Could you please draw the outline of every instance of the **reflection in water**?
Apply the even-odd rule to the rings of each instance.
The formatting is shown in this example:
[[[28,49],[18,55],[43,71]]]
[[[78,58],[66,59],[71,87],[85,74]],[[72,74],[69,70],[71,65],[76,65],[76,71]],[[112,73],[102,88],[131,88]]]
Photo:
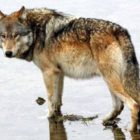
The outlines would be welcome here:
[[[49,124],[50,136],[50,140],[67,140],[67,137],[65,129],[63,122],[64,121],[58,122],[54,121],[56,120],[50,119],[49,120]]]
[[[63,122],[63,121],[58,122],[58,121],[51,119],[48,120],[49,122],[50,138],[50,140],[67,140],[67,136]],[[112,132],[114,136],[114,140],[126,140],[128,137],[128,133],[130,132],[126,131],[123,132],[121,128],[120,129],[117,125],[113,128],[111,128]],[[130,140],[140,140],[140,133],[130,133]]]
[[[117,127],[113,129],[112,130],[112,131],[114,135],[114,140],[126,140],[126,138],[124,132],[120,129],[122,128]],[[131,137],[130,135],[131,138],[129,139],[134,140],[140,140],[140,133],[130,133]],[[126,135],[127,137],[127,134]]]
[[[117,128],[115,128],[112,130],[114,135],[114,140],[125,140],[125,135],[121,129],[122,128],[115,127]]]
[[[61,116],[58,116],[52,119],[47,120],[49,121],[50,138],[50,140],[67,140],[67,136],[63,122],[66,121],[80,121],[85,123],[89,121],[93,121],[92,120],[97,118],[98,117],[97,115],[89,117],[85,117],[78,115],[65,115]]]

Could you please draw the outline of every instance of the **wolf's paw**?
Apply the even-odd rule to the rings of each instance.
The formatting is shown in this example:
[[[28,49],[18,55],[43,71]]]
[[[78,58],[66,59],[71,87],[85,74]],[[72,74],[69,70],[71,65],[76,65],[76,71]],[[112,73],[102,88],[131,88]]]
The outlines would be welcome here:
[[[117,127],[117,124],[120,119],[118,118],[117,118],[113,120],[104,119],[103,121],[103,125],[108,127],[109,126],[113,127]]]

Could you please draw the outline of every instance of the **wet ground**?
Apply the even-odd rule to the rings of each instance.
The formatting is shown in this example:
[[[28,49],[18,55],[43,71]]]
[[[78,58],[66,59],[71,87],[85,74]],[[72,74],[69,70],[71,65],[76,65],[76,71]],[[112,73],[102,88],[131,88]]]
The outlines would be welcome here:
[[[123,112],[119,117],[121,120],[117,123],[118,127],[111,127],[105,128],[102,124],[102,120],[105,115],[111,110],[112,106],[110,94],[106,85],[101,78],[96,78],[89,80],[79,81],[81,80],[74,80],[66,78],[65,81],[63,101],[62,113],[66,115],[82,115],[83,117],[87,117],[99,115],[94,120],[86,122],[80,121],[62,121],[58,123],[52,120],[47,120],[47,105],[46,101],[41,107],[36,103],[36,99],[40,97],[47,99],[46,91],[45,88],[40,71],[33,64],[18,60],[14,59],[10,60],[4,57],[2,51],[0,51],[0,139],[3,140],[140,140],[140,134],[133,134],[126,130],[130,125],[130,113],[127,107],[125,107]],[[0,10],[8,13],[19,8],[21,5],[25,5],[27,7],[48,7],[56,9],[68,13],[78,16],[101,18],[113,21],[118,23],[127,28],[131,34],[138,60],[140,62],[140,15],[139,11],[140,7],[140,3],[139,0],[127,1],[129,0],[105,0],[107,1],[99,0],[73,0],[69,1],[63,0],[58,1],[46,0],[36,0],[32,1],[28,0],[13,1],[9,1],[1,0]]]

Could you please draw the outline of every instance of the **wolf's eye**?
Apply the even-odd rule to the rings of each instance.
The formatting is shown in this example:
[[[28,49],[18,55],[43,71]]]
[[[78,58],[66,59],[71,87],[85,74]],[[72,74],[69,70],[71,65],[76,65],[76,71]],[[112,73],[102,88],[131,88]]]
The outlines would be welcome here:
[[[13,38],[16,38],[20,35],[16,33],[16,34],[13,35]]]
[[[3,34],[1,34],[0,36],[3,40],[4,39],[7,37]]]

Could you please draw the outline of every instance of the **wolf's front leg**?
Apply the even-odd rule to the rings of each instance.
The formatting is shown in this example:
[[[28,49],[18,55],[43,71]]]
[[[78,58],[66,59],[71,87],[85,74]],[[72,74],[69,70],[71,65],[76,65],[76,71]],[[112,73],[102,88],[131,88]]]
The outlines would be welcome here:
[[[64,75],[59,71],[53,71],[48,70],[48,71],[43,72],[43,75],[44,79],[48,94],[48,115],[49,119],[51,117],[53,117],[57,115],[61,115],[61,112],[62,98],[63,83]]]

